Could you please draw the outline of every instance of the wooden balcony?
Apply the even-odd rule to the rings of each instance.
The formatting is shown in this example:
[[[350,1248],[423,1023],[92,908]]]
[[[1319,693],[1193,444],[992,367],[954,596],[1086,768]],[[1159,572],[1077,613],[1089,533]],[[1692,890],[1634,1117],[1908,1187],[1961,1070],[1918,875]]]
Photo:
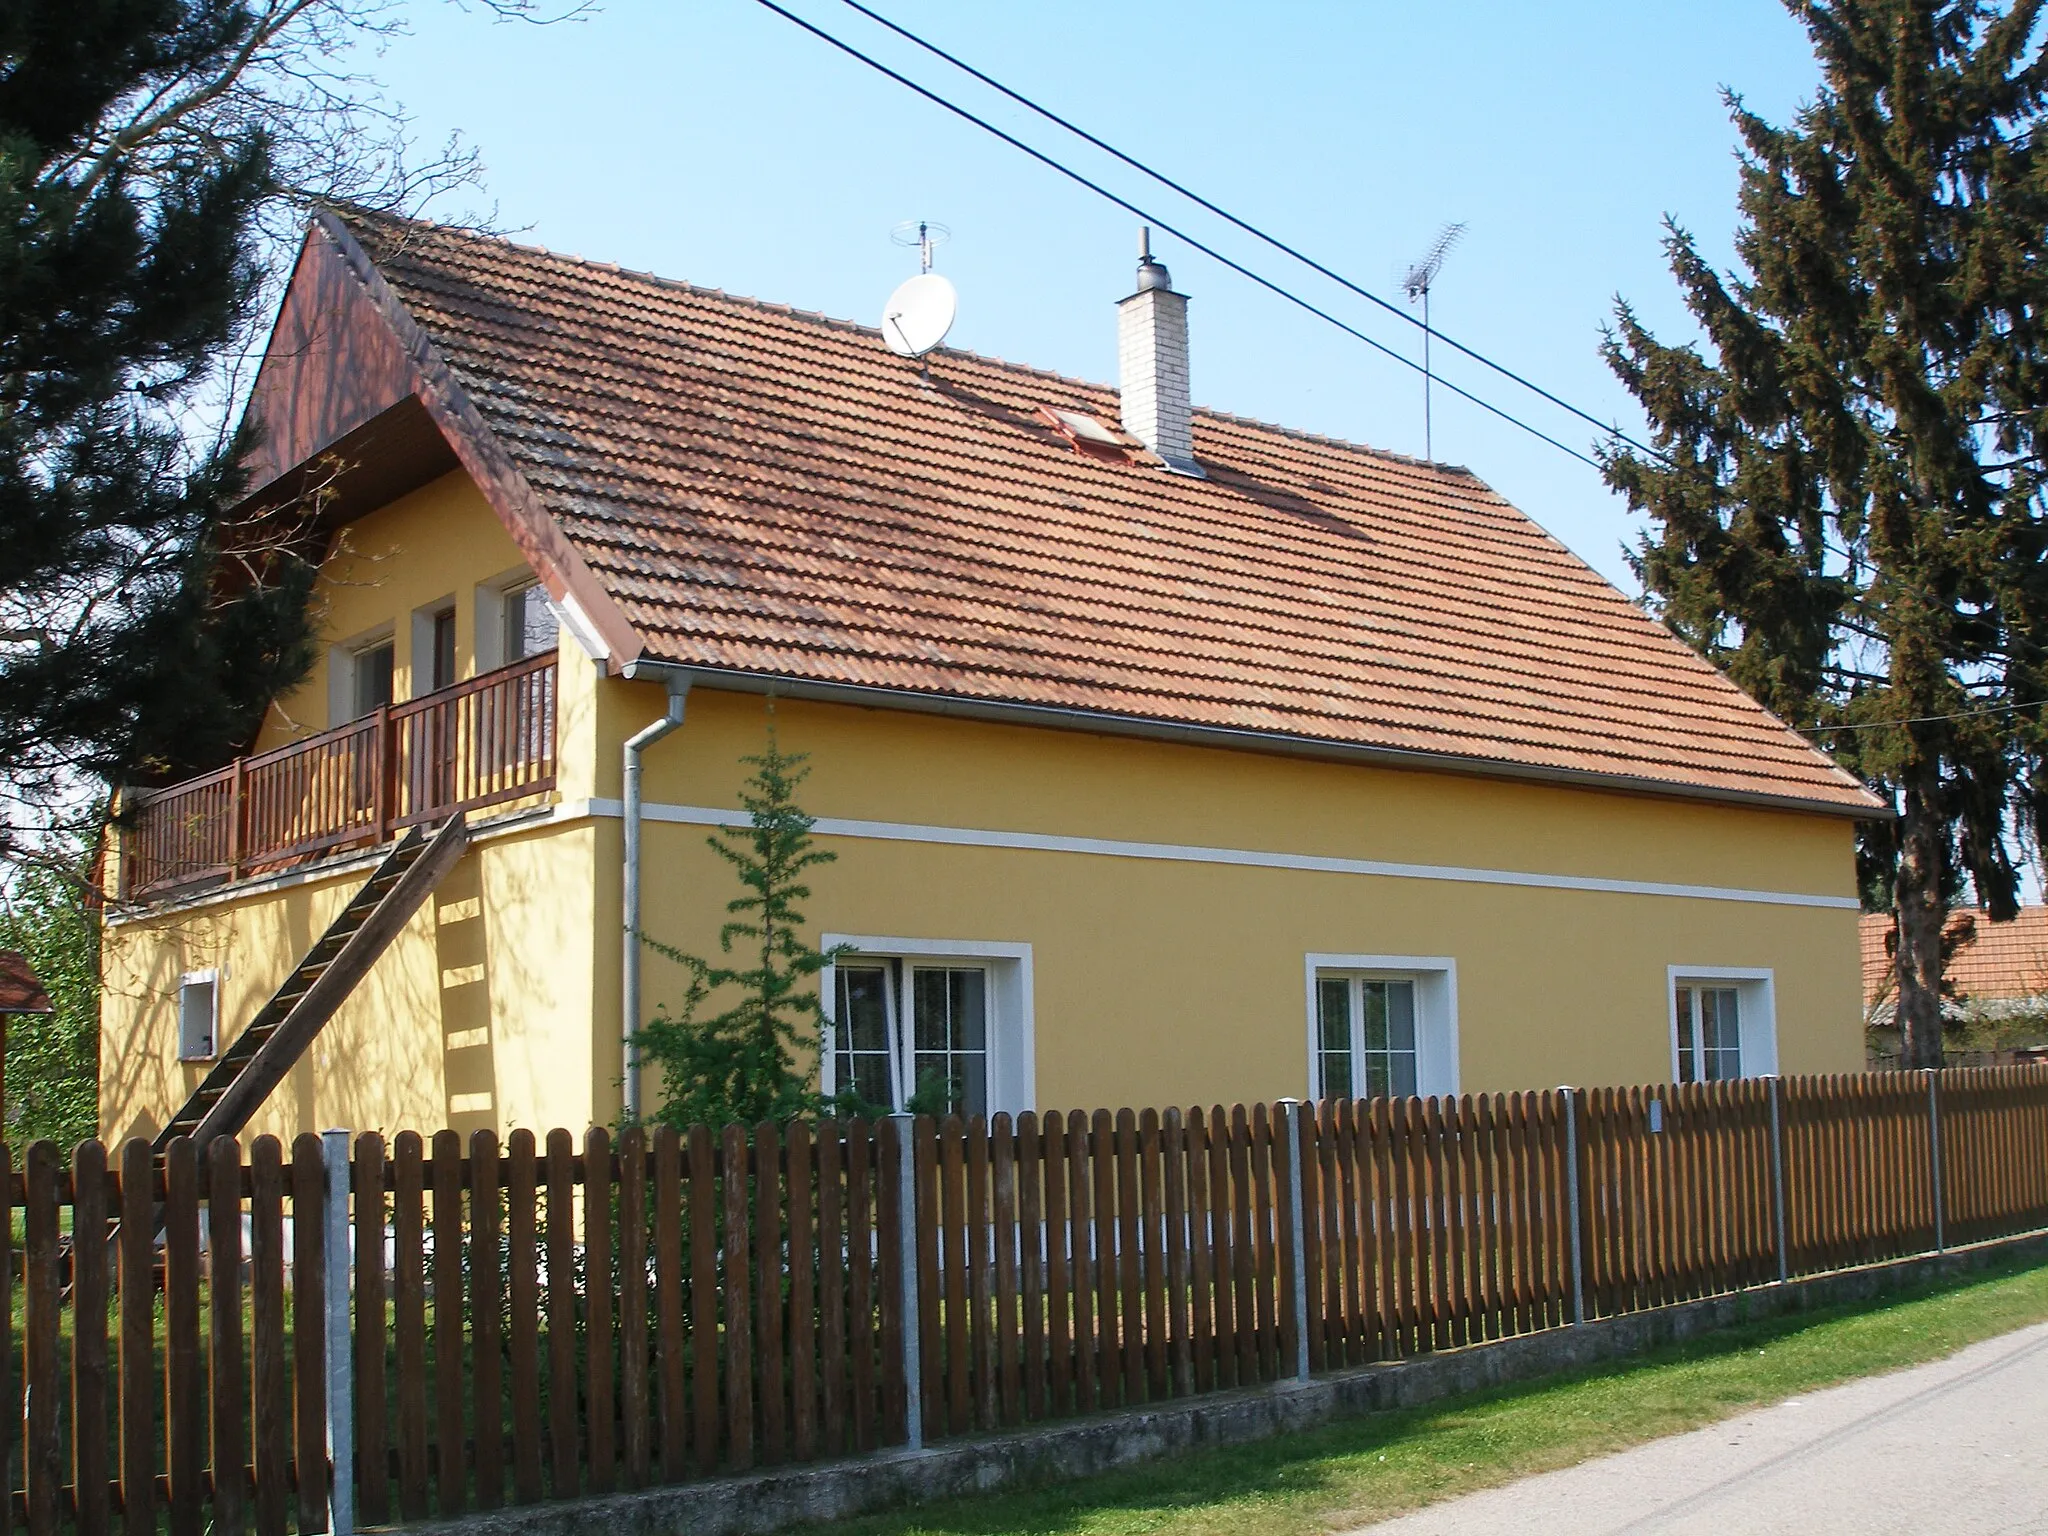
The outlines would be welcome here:
[[[139,901],[197,885],[264,873],[333,851],[379,845],[409,826],[548,792],[556,785],[556,654],[550,651],[262,754],[241,758],[216,772],[148,793],[123,840],[122,895]]]

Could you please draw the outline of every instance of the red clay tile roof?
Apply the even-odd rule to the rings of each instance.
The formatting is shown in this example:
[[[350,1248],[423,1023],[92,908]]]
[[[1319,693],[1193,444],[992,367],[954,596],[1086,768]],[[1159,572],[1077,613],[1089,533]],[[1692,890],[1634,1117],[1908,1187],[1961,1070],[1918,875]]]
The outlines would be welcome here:
[[[1877,808],[1862,787],[1698,658],[1548,534],[1467,472],[1204,410],[1194,430],[1205,481],[1079,455],[1038,413],[1046,405],[1118,420],[1115,391],[953,350],[931,355],[929,387],[868,328],[442,228],[356,218],[349,227],[653,659],[711,669],[1453,758],[1503,771],[1596,775],[1684,793],[1780,799],[1853,812]]]
[[[2027,906],[2010,922],[1993,922],[1981,908],[1952,911],[1947,930],[1952,935],[1967,924],[1974,932],[1955,947],[1946,970],[1947,981],[1959,1001],[2048,997],[2048,906]],[[1893,991],[1887,943],[1893,920],[1889,913],[1865,914],[1860,921],[1862,972],[1866,1006],[1890,997]]]
[[[42,983],[20,952],[0,950],[0,1014],[31,1013],[47,1013],[52,1011],[52,1005]]]

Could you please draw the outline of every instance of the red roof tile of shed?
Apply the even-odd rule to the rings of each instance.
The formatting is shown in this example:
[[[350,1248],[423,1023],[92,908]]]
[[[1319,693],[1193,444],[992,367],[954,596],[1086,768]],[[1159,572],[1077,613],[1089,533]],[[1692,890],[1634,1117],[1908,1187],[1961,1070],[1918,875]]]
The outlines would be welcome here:
[[[0,1014],[33,1013],[47,1013],[52,1011],[52,1004],[43,985],[24,955],[15,951],[0,950]]]
[[[1983,909],[1966,908],[1951,913],[1945,931],[1953,937],[1966,928],[1970,931],[1955,947],[1944,973],[1951,991],[1962,1002],[2032,998],[2048,995],[2048,906],[2023,906],[2011,921],[1994,923]],[[1892,955],[1887,951],[1894,918],[1888,913],[1866,914],[1860,920],[1862,972],[1866,1007],[1888,998],[1893,994]]]
[[[1206,481],[1078,455],[1038,413],[1046,405],[1117,420],[1115,391],[953,350],[931,355],[929,385],[871,329],[440,227],[354,218],[352,233],[653,659],[706,669],[1438,757],[1501,771],[1590,775],[1674,792],[1801,802],[1852,813],[1877,808],[1864,789],[1675,639],[1554,539],[1468,472],[1203,410],[1194,429]]]

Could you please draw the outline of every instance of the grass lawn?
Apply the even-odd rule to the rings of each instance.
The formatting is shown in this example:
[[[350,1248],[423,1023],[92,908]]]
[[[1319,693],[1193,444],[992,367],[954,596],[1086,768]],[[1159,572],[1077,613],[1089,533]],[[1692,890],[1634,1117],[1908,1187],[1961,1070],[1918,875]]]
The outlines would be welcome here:
[[[886,1536],[1037,1536],[1127,1536],[1155,1532],[1298,1536],[1347,1529],[1427,1504],[1685,1430],[1814,1389],[1939,1358],[1977,1341],[2048,1318],[2048,1267],[2004,1269],[1948,1289],[1896,1293],[1885,1301],[1756,1322],[1611,1365],[1407,1410],[1363,1417],[1288,1436],[1058,1485],[963,1499],[835,1524],[834,1532]]]

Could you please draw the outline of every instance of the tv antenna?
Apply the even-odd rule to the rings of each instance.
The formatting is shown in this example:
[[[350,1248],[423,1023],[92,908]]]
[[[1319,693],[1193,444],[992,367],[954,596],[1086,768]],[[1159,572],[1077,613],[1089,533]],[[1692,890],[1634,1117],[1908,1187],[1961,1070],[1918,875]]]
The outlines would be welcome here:
[[[881,329],[885,344],[896,354],[920,361],[922,377],[929,383],[928,365],[923,362],[927,354],[940,345],[957,315],[957,294],[951,282],[932,270],[934,248],[950,239],[950,232],[945,225],[919,220],[900,223],[891,232],[892,243],[905,247],[914,247],[919,251],[920,273],[897,286],[885,306]]]
[[[1444,265],[1448,255],[1465,233],[1466,226],[1462,221],[1443,225],[1425,254],[1408,269],[1402,280],[1402,286],[1411,303],[1419,300],[1422,310],[1424,345],[1425,423],[1425,458],[1434,461],[1431,392],[1432,375],[1430,345],[1432,333],[1429,315],[1429,301],[1431,290]]]

